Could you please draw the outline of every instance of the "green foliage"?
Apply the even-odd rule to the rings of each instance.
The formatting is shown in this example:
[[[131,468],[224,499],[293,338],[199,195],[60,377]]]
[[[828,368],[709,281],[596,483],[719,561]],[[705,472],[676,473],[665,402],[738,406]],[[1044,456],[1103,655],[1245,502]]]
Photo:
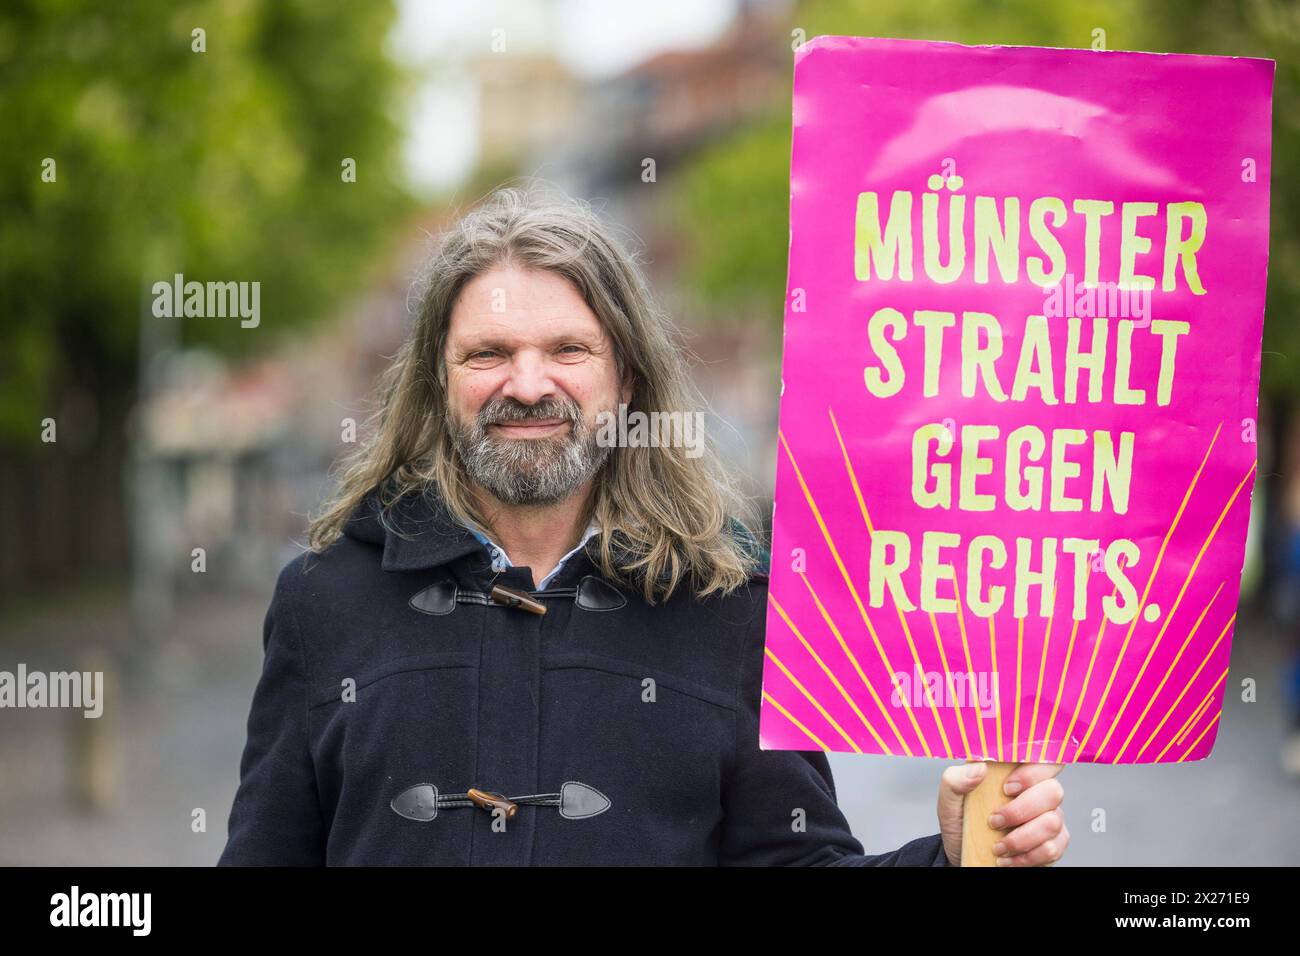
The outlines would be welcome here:
[[[1262,376],[1264,393],[1288,401],[1300,395],[1300,325],[1295,318],[1300,302],[1300,78],[1300,12],[1295,5],[1270,2],[1189,3],[1184,0],[1109,0],[1091,3],[1020,0],[805,0],[791,14],[786,37],[799,28],[806,38],[829,34],[944,40],[967,43],[1091,48],[1104,30],[1104,48],[1267,57],[1277,60],[1274,112],[1270,269]],[[789,84],[771,106],[778,119],[762,118],[717,142],[685,166],[677,210],[686,247],[685,286],[706,305],[720,312],[749,311],[758,300],[774,325],[781,324],[788,231]]]
[[[75,384],[106,395],[124,393],[134,379],[141,314],[151,306],[150,285],[178,273],[199,281],[260,281],[261,326],[242,330],[237,319],[191,318],[179,322],[183,345],[201,343],[228,352],[263,350],[280,335],[341,306],[406,203],[397,168],[400,128],[391,110],[403,80],[383,49],[395,15],[392,3],[321,4],[306,0],[207,0],[101,3],[90,0],[9,0],[0,12],[0,105],[4,142],[0,155],[0,334],[0,443],[30,442],[61,390]],[[343,158],[356,160],[356,183],[342,182]],[[55,160],[56,182],[41,180],[46,158]],[[195,28],[204,29],[206,52],[193,51]]]
[[[1154,0],[1149,6],[1152,31],[1163,40],[1163,46],[1148,48],[1162,51],[1266,57],[1276,61],[1273,101],[1272,167],[1270,173],[1270,247],[1261,379],[1261,393],[1290,405],[1300,398],[1300,322],[1296,321],[1300,302],[1300,9],[1292,3],[1255,2],[1191,5],[1170,0]]]
[[[740,310],[768,308],[780,323],[780,303],[785,293],[788,216],[790,131],[789,111],[783,111],[707,148],[688,165],[675,198],[680,214],[691,224],[681,232],[688,249],[684,267],[686,284],[702,300]]]

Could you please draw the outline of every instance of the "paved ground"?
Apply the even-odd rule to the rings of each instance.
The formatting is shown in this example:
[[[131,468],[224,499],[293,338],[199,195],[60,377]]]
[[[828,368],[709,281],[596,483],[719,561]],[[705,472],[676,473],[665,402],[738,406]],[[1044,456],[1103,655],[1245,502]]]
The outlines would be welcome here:
[[[237,784],[249,702],[260,668],[262,619],[269,596],[252,595],[231,599],[190,599],[181,603],[170,639],[140,663],[118,663],[116,670],[118,709],[108,708],[98,721],[61,711],[0,711],[0,865],[212,865],[224,846],[227,817]],[[123,604],[110,600],[74,609],[54,609],[26,622],[0,642],[0,669],[11,669],[21,660],[31,669],[66,670],[76,648],[90,641],[113,647],[129,646],[129,617]],[[76,797],[83,753],[104,754],[112,802],[104,811],[90,812]],[[206,811],[206,829],[194,832],[195,809]],[[86,730],[98,730],[100,741],[87,740]]]
[[[227,815],[236,788],[248,706],[260,667],[261,625],[267,594],[184,599],[163,646],[115,667],[117,706],[96,722],[65,711],[0,710],[0,865],[70,865],[137,864],[212,865],[224,844]],[[1216,751],[1209,761],[1173,767],[1070,766],[1065,772],[1067,818],[1074,839],[1063,865],[1300,865],[1300,784],[1282,775],[1277,756],[1285,728],[1282,688],[1286,652],[1282,642],[1262,629],[1246,625],[1237,636],[1229,687],[1250,675],[1259,681],[1259,703],[1245,704],[1230,694]],[[933,808],[939,774],[947,762],[834,755],[832,761],[841,804],[869,853],[885,850],[936,830]],[[65,670],[89,648],[131,649],[129,615],[120,599],[107,595],[28,613],[0,623],[0,669],[13,670],[21,660],[32,670]],[[86,754],[100,758],[114,801],[103,811],[88,811],[75,798]],[[1098,806],[1107,812],[1107,832],[1095,834],[1089,825]],[[194,810],[206,811],[206,831],[193,832]]]

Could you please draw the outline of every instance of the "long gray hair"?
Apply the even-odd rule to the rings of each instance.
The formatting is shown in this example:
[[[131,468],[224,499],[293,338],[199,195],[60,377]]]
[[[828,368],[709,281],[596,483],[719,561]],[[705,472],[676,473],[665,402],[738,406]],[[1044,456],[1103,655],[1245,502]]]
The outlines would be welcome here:
[[[383,402],[370,421],[366,439],[342,465],[337,491],[310,525],[310,547],[319,553],[332,544],[366,494],[378,489],[382,510],[432,484],[453,518],[490,536],[492,531],[469,488],[446,424],[447,374],[443,357],[454,302],[467,281],[499,264],[546,270],[566,278],[585,300],[614,343],[620,379],[630,369],[635,384],[627,412],[678,411],[688,415],[707,407],[689,375],[686,349],[679,332],[654,304],[638,265],[585,202],[543,193],[537,184],[497,189],[443,235],[422,279],[413,329],[382,381]],[[668,597],[689,574],[696,596],[730,592],[744,584],[758,564],[754,511],[707,442],[699,455],[688,456],[684,447],[616,447],[595,477],[585,518],[599,523],[599,564],[604,575],[640,588],[648,602]]]

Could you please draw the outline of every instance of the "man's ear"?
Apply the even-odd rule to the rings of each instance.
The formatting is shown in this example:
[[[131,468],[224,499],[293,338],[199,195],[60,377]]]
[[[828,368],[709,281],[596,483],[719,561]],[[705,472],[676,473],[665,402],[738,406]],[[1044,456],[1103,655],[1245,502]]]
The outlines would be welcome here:
[[[635,383],[635,376],[629,369],[625,374],[623,379],[621,397],[622,404],[630,405]]]

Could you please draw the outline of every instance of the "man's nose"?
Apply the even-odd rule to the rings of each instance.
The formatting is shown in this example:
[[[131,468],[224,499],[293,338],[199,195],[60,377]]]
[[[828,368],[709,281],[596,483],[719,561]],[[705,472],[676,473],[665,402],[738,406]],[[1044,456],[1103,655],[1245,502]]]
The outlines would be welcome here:
[[[519,350],[512,358],[509,375],[502,389],[502,395],[514,399],[523,404],[530,405],[554,396],[556,391],[545,357],[533,350]]]

